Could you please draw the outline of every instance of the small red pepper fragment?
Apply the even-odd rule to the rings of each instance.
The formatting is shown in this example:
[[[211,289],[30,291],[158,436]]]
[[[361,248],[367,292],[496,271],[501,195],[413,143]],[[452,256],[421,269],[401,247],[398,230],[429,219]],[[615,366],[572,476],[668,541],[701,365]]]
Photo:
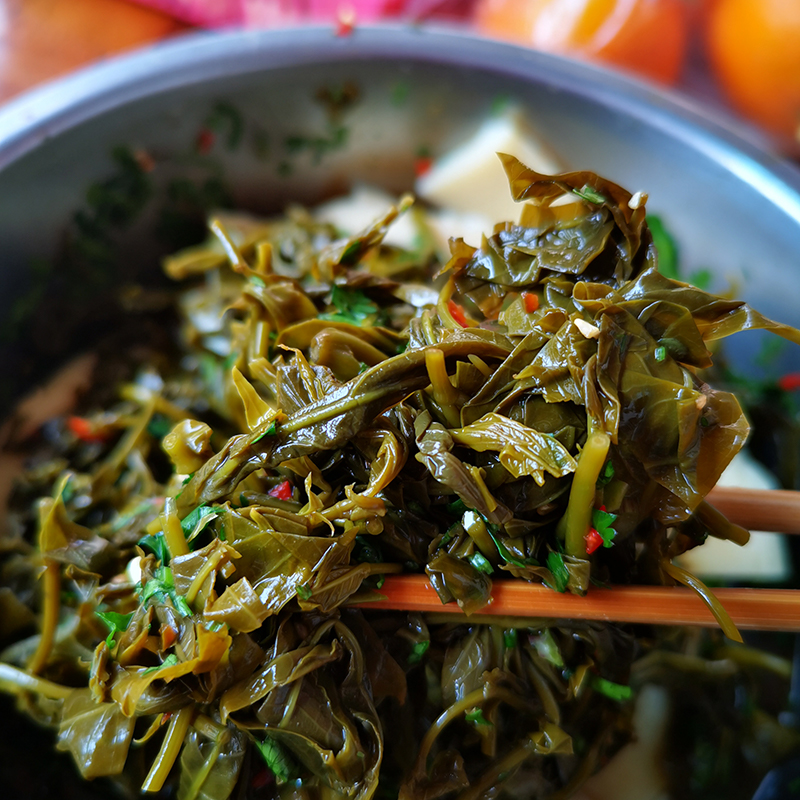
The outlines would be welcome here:
[[[414,163],[414,169],[416,177],[421,177],[429,172],[433,163],[433,159],[428,156],[418,156]]]
[[[586,551],[587,555],[590,555],[603,545],[603,539],[596,529],[591,528],[584,538],[586,546]]]
[[[800,389],[800,372],[789,373],[781,377],[778,381],[779,388],[785,391],[795,391]]]
[[[101,430],[97,430],[93,424],[85,418],[77,416],[71,416],[67,418],[66,423],[68,430],[80,440],[89,443],[103,443],[108,439],[107,434]]]
[[[539,306],[539,300],[537,295],[532,292],[523,292],[522,295],[526,312],[531,313],[535,312]]]
[[[468,323],[463,308],[451,299],[448,302],[448,309],[453,318],[460,326],[464,328],[468,327]]]
[[[292,485],[289,480],[285,480],[277,485],[268,492],[269,496],[281,500],[287,501],[292,499]]]
[[[201,154],[207,154],[213,146],[216,138],[214,132],[207,128],[202,128],[198,133],[195,144],[197,151]]]

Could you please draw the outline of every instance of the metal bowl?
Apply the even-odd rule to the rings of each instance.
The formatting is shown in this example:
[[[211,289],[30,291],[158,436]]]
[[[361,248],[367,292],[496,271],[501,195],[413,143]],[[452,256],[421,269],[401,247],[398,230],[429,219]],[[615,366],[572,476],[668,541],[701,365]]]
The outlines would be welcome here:
[[[204,189],[229,192],[234,205],[272,211],[289,202],[315,202],[361,179],[397,192],[411,187],[420,151],[436,156],[467,139],[502,100],[521,105],[563,163],[574,169],[590,169],[650,196],[649,208],[662,216],[679,241],[686,271],[707,267],[770,317],[799,322],[797,292],[800,244],[800,172],[682,100],[607,71],[557,57],[444,31],[404,27],[357,28],[350,36],[338,37],[328,28],[193,35],[90,68],[24,96],[0,110],[0,320],[4,320],[0,359],[4,367],[3,405],[97,331],[75,307],[101,305],[109,290],[135,271],[147,275],[163,245],[155,234],[161,212],[182,192]],[[52,260],[65,242],[97,223],[97,189],[120,172],[112,152],[122,145],[155,164],[136,219],[112,220],[107,252],[93,261],[98,287],[93,287],[85,269],[65,278],[75,263]],[[743,336],[740,351],[746,362],[759,347],[756,336]],[[28,313],[44,303],[47,323],[28,325]]]
[[[682,260],[688,271],[707,267],[766,314],[789,323],[799,315],[793,291],[775,291],[796,281],[800,246],[800,172],[678,98],[613,73],[573,61],[452,32],[406,27],[357,28],[351,36],[338,37],[328,28],[193,35],[87,69],[15,100],[0,112],[0,236],[3,243],[3,267],[0,271],[0,317],[20,318],[19,297],[29,306],[42,289],[32,283],[31,263],[51,258],[76,211],[86,207],[87,188],[115,172],[111,152],[121,144],[152,155],[157,160],[151,213],[177,176],[220,177],[238,205],[258,209],[277,208],[290,201],[313,202],[361,179],[400,191],[412,186],[414,160],[423,149],[435,157],[468,137],[502,99],[520,104],[566,166],[599,172],[629,188],[650,193],[649,209],[662,215],[680,243]],[[121,248],[123,266],[151,255],[152,226],[138,226],[134,245]],[[217,142],[204,153],[198,151],[198,138],[208,126],[216,129]],[[758,337],[744,336],[740,347],[746,360],[758,349]],[[4,349],[0,357],[20,371],[19,350]],[[336,95],[344,89],[358,95],[336,108]]]

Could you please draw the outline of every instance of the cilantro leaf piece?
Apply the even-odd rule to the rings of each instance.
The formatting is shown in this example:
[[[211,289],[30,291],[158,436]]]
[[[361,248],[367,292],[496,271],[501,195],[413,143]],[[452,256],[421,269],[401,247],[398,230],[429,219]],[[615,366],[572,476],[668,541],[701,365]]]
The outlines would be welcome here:
[[[608,548],[613,546],[613,542],[616,532],[612,526],[618,515],[607,512],[601,509],[594,509],[592,513],[592,526],[603,539],[603,546]]]
[[[106,640],[106,643],[109,649],[114,647],[116,634],[126,631],[134,613],[124,614],[120,614],[116,612],[107,612],[95,611],[96,616],[104,622],[108,627],[110,632]]]
[[[338,310],[319,315],[320,319],[343,322],[361,326],[375,324],[382,310],[362,292],[358,290],[347,289],[334,284],[331,296],[331,304]],[[343,262],[353,245],[345,251],[342,258]],[[358,246],[358,242],[353,243]]]
[[[461,517],[464,512],[468,510],[466,504],[459,497],[458,499],[450,503],[446,507],[447,513],[456,516]]]
[[[296,590],[296,593],[302,600],[307,601],[310,599],[313,593],[311,589],[306,585],[299,585]]]

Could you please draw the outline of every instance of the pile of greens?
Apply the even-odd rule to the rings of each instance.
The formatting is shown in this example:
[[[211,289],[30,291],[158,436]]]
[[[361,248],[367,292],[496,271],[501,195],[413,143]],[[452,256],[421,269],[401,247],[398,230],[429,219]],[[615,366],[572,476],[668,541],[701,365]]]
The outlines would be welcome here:
[[[25,446],[29,463],[11,501],[12,532],[2,543],[0,615],[4,621],[0,688],[16,695],[27,714],[58,729],[58,748],[71,752],[83,777],[114,776],[132,791],[156,792],[171,786],[180,800],[242,798],[412,798],[567,797],[629,738],[632,685],[709,674],[739,687],[759,668],[786,675],[785,665],[716,643],[688,655],[677,632],[659,643],[654,632],[596,623],[481,618],[496,579],[526,580],[582,595],[594,584],[698,582],[670,560],[711,535],[745,542],[747,534],[715,513],[703,500],[748,434],[737,399],[704,383],[698,372],[711,364],[708,342],[745,329],[765,328],[800,344],[800,331],[767,320],[745,305],[660,275],[642,199],[589,172],[544,177],[503,156],[514,197],[524,202],[520,224],[502,223],[476,247],[453,239],[450,260],[442,266],[423,238],[413,252],[381,243],[399,213],[417,213],[405,199],[360,235],[345,237],[299,208],[268,222],[234,214],[211,221],[211,241],[168,258],[164,269],[183,286],[174,293],[179,330],[173,349],[142,350],[137,370],[115,402],[50,422]],[[465,617],[354,609],[379,595],[387,575],[425,573],[444,603],[458,603]],[[796,741],[764,712],[739,719],[738,746],[765,767]],[[704,592],[726,633],[738,636],[723,608]],[[768,757],[750,743],[774,744]]]

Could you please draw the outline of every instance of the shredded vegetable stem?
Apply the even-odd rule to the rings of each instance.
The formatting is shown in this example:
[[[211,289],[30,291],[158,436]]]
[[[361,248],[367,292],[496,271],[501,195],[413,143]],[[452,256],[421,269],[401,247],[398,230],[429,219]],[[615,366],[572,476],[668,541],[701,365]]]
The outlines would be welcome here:
[[[593,431],[589,436],[579,456],[570,491],[567,509],[562,521],[565,548],[568,555],[586,558],[586,549],[585,536],[589,530],[596,489],[596,484],[605,463],[610,444],[610,436],[603,431]]]

